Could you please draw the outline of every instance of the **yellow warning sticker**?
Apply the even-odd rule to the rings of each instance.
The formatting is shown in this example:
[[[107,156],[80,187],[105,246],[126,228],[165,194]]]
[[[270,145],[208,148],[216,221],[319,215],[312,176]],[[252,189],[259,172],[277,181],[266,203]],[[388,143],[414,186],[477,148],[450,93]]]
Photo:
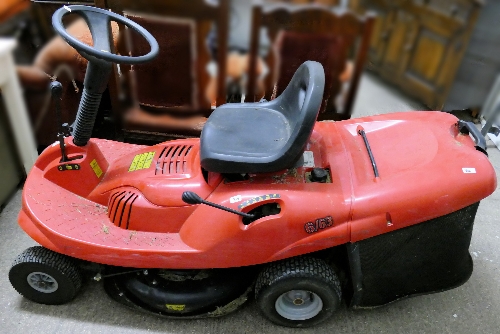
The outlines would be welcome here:
[[[145,153],[139,154],[135,156],[130,166],[128,171],[130,172],[149,168],[152,162],[155,152],[147,152]]]
[[[176,311],[183,311],[185,309],[185,305],[183,305],[177,304],[179,305],[171,304],[166,304],[166,308],[169,310]]]
[[[90,162],[90,165],[97,177],[100,178],[102,176],[103,172],[99,165],[98,164],[96,160],[97,159],[95,159]]]

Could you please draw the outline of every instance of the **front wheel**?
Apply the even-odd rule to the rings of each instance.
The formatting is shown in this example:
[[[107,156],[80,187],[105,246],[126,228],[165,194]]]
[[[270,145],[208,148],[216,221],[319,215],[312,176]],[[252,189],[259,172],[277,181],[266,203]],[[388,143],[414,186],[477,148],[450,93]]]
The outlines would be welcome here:
[[[13,287],[22,295],[28,299],[37,303],[53,305],[67,303],[75,297],[82,285],[82,276],[78,268],[71,258],[39,246],[35,246],[27,249],[19,255],[13,263],[9,273],[9,279]]]
[[[332,268],[324,260],[308,257],[298,257],[271,264],[261,272],[257,280],[255,290],[257,302],[264,316],[276,324],[289,327],[308,327],[313,326],[327,319],[339,308],[341,299],[341,291],[339,279]]]

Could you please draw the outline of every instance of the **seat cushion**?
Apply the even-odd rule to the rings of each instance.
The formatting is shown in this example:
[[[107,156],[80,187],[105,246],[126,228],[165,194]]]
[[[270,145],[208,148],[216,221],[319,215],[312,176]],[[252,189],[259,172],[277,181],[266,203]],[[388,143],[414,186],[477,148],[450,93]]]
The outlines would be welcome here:
[[[34,60],[33,65],[51,76],[57,75],[56,71],[64,64],[71,71],[64,71],[65,76],[68,72],[72,73],[73,77],[76,81],[83,82],[85,77],[88,61],[82,56],[61,37],[57,36],[49,41],[40,51]],[[93,45],[92,36],[87,24],[84,19],[79,18],[72,22],[67,29],[68,33],[82,42],[91,46]],[[117,22],[111,22],[111,27],[114,46],[115,50],[118,44],[119,34],[119,28]]]
[[[267,103],[246,104],[235,104],[225,105],[216,109],[206,123],[201,135],[200,145],[201,163],[203,168],[210,171],[224,173],[250,173],[273,172],[284,168],[282,153],[287,150],[283,147],[288,144],[292,130],[288,119],[280,112],[267,107]]]
[[[290,125],[284,115],[274,110],[267,108],[232,108],[219,108],[215,110],[206,126],[203,130],[203,134],[204,145],[211,147],[211,152],[216,154],[231,155],[234,157],[257,157],[266,158],[283,147],[290,136]],[[254,126],[258,123],[258,127]]]
[[[4,0],[0,1],[0,22],[2,23],[24,10],[28,8],[30,4],[30,0]]]

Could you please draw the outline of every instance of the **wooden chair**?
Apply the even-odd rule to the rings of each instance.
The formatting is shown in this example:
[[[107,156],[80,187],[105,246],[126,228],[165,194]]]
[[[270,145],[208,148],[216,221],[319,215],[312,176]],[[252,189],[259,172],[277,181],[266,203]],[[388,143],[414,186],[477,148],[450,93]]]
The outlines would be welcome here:
[[[168,139],[180,137],[198,136],[211,110],[211,103],[206,96],[206,88],[210,80],[207,65],[211,59],[207,45],[207,36],[215,23],[217,30],[218,49],[217,56],[217,105],[224,103],[226,98],[225,83],[228,31],[228,17],[229,13],[228,0],[220,0],[216,6],[201,0],[184,1],[180,0],[171,0],[167,1],[157,0],[138,1],[132,0],[106,0],[105,7],[115,12],[123,14],[144,27],[157,39],[160,47],[159,57],[149,63],[131,66],[120,66],[121,76],[116,95],[129,97],[119,103],[125,106],[123,116],[123,128],[126,141],[130,138],[157,142]],[[120,35],[125,37],[119,44],[119,52],[134,55],[146,54],[150,48],[140,37],[121,26]]]
[[[323,120],[327,119],[340,120],[350,118],[355,97],[361,73],[366,59],[374,18],[373,14],[368,14],[364,17],[359,17],[346,10],[336,11],[322,5],[303,5],[273,4],[265,7],[259,6],[254,7],[252,15],[252,21],[249,74],[246,101],[252,102],[256,100],[256,85],[257,79],[255,73],[258,55],[260,30],[266,28],[272,46],[265,60],[270,71],[264,81],[265,99],[269,100],[281,94],[290,80],[297,67],[306,60],[314,60],[320,62],[325,70],[325,90],[323,102],[318,119]],[[340,111],[335,103],[342,88],[340,77],[345,69],[349,55],[354,58],[354,66],[349,85]]]

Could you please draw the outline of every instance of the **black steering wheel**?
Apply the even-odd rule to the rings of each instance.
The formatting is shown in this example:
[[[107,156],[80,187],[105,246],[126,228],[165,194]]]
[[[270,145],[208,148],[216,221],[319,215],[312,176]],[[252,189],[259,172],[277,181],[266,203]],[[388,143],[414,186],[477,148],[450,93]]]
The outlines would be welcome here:
[[[53,14],[52,23],[55,30],[63,39],[89,61],[87,67],[82,95],[73,131],[73,143],[78,146],[85,146],[90,139],[100,103],[101,97],[107,86],[113,63],[128,64],[140,64],[151,60],[157,56],[159,51],[158,43],[151,34],[138,24],[124,17],[109,11],[102,9],[80,5],[71,5],[60,8]],[[123,24],[143,36],[149,44],[151,48],[150,52],[145,55],[135,57],[119,55],[111,53],[113,43],[111,35],[111,24],[112,20]],[[80,41],[68,33],[62,23],[63,17],[69,13],[74,13],[84,18],[91,32],[93,41],[93,47]]]
[[[78,51],[83,56],[90,61],[92,57],[110,62],[122,64],[140,64],[151,60],[156,57],[159,51],[159,47],[155,38],[145,29],[136,23],[124,17],[113,12],[98,8],[80,5],[73,5],[69,6],[65,6],[57,10],[53,15],[52,20],[52,24],[57,33],[70,45]],[[151,49],[148,54],[135,57],[118,55],[111,53],[111,46],[113,42],[110,38],[110,22],[112,20],[123,24],[139,33],[150,45]],[[78,14],[84,18],[91,32],[94,46],[92,47],[80,41],[68,33],[63,24],[62,20],[64,16],[71,13]]]

